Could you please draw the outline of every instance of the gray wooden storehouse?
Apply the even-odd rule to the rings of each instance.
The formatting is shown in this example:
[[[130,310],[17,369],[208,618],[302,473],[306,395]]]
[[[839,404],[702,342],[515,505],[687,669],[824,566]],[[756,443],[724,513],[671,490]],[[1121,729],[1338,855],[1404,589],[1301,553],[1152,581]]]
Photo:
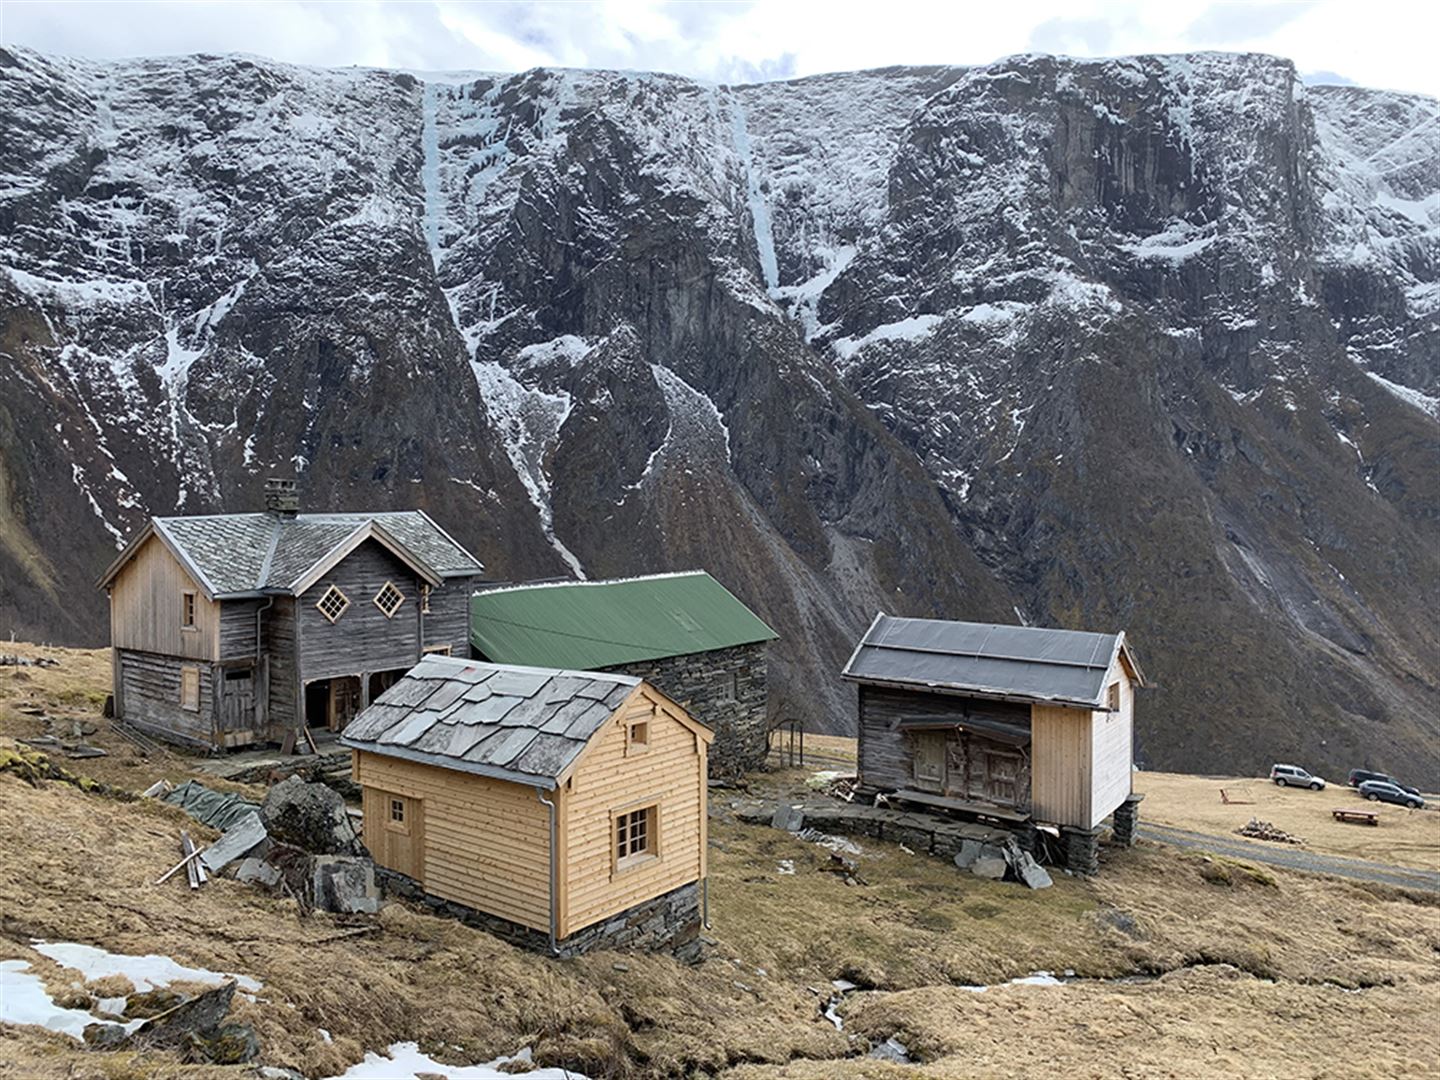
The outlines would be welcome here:
[[[1065,835],[1079,869],[1093,869],[1094,839],[1103,820],[1120,811],[1117,830],[1133,832],[1136,799],[1132,798],[1134,691],[1145,682],[1124,635],[1017,626],[892,617],[880,613],[864,635],[842,673],[858,686],[858,783],[863,794],[884,793],[904,801],[1025,827],[1048,825]]]
[[[466,651],[469,595],[483,572],[482,564],[422,511],[300,514],[293,480],[266,482],[266,512],[153,518],[123,550],[98,583],[109,593],[116,717],[173,741],[217,747],[283,740],[306,726],[337,730],[426,654]]]

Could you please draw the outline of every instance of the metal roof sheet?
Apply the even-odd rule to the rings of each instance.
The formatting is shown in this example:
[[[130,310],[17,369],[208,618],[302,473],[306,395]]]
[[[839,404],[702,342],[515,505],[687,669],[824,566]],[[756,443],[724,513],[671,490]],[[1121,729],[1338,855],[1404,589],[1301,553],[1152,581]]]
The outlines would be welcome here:
[[[346,726],[340,741],[348,747],[495,778],[552,787],[589,741],[642,680],[622,675],[494,664],[432,655],[417,665]]]
[[[774,639],[777,634],[708,573],[699,571],[610,581],[555,583],[487,590],[471,598],[471,644],[492,662],[584,670],[712,650]]]
[[[1123,643],[1123,634],[1106,634],[1045,628],[892,617],[878,614],[842,672],[843,677],[859,681],[905,685],[1028,700],[1103,707],[1106,674]]]

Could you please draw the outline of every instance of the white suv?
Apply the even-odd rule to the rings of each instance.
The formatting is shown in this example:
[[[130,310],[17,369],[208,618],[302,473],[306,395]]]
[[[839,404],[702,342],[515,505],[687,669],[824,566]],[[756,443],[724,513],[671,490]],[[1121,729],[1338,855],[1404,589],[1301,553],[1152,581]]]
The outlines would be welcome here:
[[[1307,787],[1311,790],[1322,790],[1326,785],[1325,779],[1313,775],[1304,769],[1297,766],[1286,764],[1274,764],[1270,772],[1270,778],[1279,786],[1288,786]]]

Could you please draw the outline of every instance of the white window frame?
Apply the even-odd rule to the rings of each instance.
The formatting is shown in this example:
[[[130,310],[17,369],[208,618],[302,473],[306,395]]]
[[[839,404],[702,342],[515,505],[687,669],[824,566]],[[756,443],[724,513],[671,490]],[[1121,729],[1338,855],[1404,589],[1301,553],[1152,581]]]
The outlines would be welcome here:
[[[314,605],[326,620],[333,625],[341,618],[351,605],[350,599],[337,585],[331,584]],[[341,605],[332,615],[326,604],[332,594],[340,598]]]
[[[391,581],[387,580],[371,600],[377,608],[388,619],[393,619],[399,612],[406,600],[404,593]],[[392,607],[387,608],[382,602],[382,598],[388,591],[393,592],[398,599]]]
[[[661,854],[661,828],[660,799],[656,797],[615,808],[610,815],[610,841],[612,864],[612,875],[623,873],[659,859]],[[638,851],[630,850],[629,846],[634,817],[640,814],[647,815],[645,830],[646,847]],[[622,823],[626,831],[623,841],[621,833]]]

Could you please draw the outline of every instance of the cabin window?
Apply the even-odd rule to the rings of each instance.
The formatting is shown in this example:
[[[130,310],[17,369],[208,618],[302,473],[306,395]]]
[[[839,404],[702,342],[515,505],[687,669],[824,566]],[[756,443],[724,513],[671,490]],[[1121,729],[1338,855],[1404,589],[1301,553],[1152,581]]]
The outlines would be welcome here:
[[[183,629],[196,630],[196,592],[189,590],[182,592],[181,617],[181,625]]]
[[[1112,712],[1118,712],[1121,707],[1120,685],[1118,681],[1110,685],[1108,689],[1107,701],[1108,707]]]
[[[627,754],[633,752],[643,752],[649,749],[650,741],[650,721],[643,720],[636,722],[629,723],[627,729]]]
[[[331,585],[316,604],[317,608],[330,623],[334,624],[348,608],[351,604],[348,598],[337,586]]]
[[[200,673],[197,667],[187,666],[181,668],[180,695],[180,704],[182,708],[191,711],[200,711]]]
[[[431,596],[431,586],[423,583],[420,587],[420,611],[424,614],[429,614],[431,610],[430,606]]]
[[[614,815],[614,838],[615,870],[620,871],[658,855],[658,806],[654,804]]]
[[[735,701],[738,697],[737,675],[734,671],[722,673],[719,699],[723,701]]]
[[[404,596],[392,582],[387,581],[376,594],[372,601],[387,618],[393,618],[404,602]]]
[[[395,823],[399,823],[403,824],[405,820],[405,805],[403,799],[392,799],[390,801],[390,820]]]
[[[439,655],[448,656],[452,655],[452,647],[449,643],[442,645],[438,645],[426,646],[422,652],[426,655]]]

